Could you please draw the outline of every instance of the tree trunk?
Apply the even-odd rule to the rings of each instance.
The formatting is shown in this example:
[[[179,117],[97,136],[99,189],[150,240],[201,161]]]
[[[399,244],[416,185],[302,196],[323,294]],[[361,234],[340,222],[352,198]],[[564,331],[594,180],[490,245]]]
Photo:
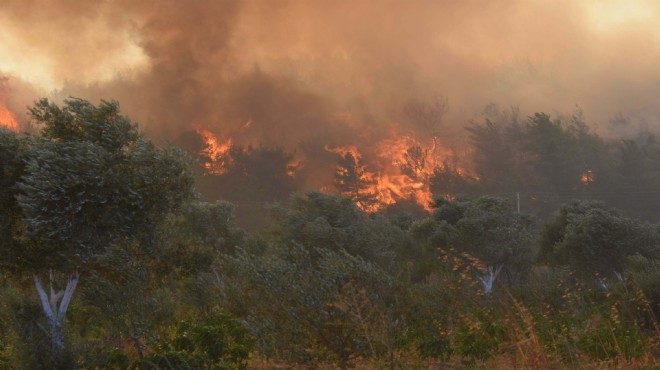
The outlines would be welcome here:
[[[66,313],[79,279],[78,273],[76,272],[70,276],[65,289],[56,292],[53,288],[53,276],[52,271],[49,274],[49,280],[50,296],[47,295],[44,289],[42,281],[38,275],[34,274],[35,285],[42,304],[43,311],[47,318],[49,324],[51,344],[53,356],[58,362],[63,358],[65,346],[64,339],[63,326]]]

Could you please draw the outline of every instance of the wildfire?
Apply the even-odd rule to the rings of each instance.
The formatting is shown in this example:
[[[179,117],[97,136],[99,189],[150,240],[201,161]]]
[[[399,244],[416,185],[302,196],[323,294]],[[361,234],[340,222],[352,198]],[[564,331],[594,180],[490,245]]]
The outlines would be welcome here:
[[[431,181],[437,169],[446,168],[446,160],[454,154],[449,149],[439,146],[434,142],[436,146],[424,145],[413,137],[407,136],[399,136],[392,139],[381,140],[364,148],[366,156],[362,155],[361,151],[356,145],[338,146],[325,145],[324,149],[339,156],[337,165],[334,170],[334,180],[332,185],[328,184],[320,187],[322,191],[329,191],[333,188],[341,194],[351,198],[363,211],[371,213],[381,211],[390,205],[403,201],[415,202],[429,212],[433,201],[431,189]],[[196,126],[197,133],[203,138],[205,146],[200,152],[207,160],[203,165],[208,175],[218,176],[227,173],[230,159],[230,151],[233,143],[231,138],[221,140],[209,130]],[[303,163],[298,157],[287,163],[286,174],[292,178],[303,167]],[[463,168],[457,167],[451,170],[463,177],[476,178]],[[253,121],[249,120],[242,127],[247,129]],[[445,194],[448,198],[453,195]]]
[[[343,146],[331,147],[327,144],[323,147],[326,151],[341,155],[341,156],[345,156],[346,154],[350,153],[355,157],[359,157],[360,155],[358,150],[356,146],[352,145],[348,146]]]
[[[588,170],[584,172],[581,177],[581,181],[583,184],[584,185],[588,185],[594,182],[594,176],[593,171],[589,170]]]
[[[221,175],[227,172],[227,168],[229,155],[229,151],[232,145],[232,139],[229,138],[224,141],[222,141],[216,137],[213,133],[206,129],[196,126],[196,131],[203,139],[206,146],[199,152],[209,160],[203,163],[203,165],[209,175]]]
[[[4,104],[0,102],[0,127],[4,127],[10,130],[17,132],[18,130],[18,124],[13,114]]]
[[[294,177],[297,172],[301,169],[303,168],[303,166],[302,161],[294,159],[287,163],[287,175],[291,177]]]
[[[359,207],[368,212],[377,212],[390,205],[402,200],[413,200],[429,211],[432,198],[429,186],[429,179],[433,171],[427,160],[428,150],[422,148],[416,140],[407,136],[402,136],[396,139],[380,141],[373,146],[378,160],[375,164],[377,171],[373,172],[361,163],[362,157],[356,146],[325,147],[326,150],[342,156],[344,166],[351,163],[346,160],[355,160],[353,181],[358,181],[362,184],[362,188],[346,186],[345,180],[336,182],[336,186],[342,194],[353,198]],[[348,177],[349,170],[340,166],[336,169],[339,177]]]

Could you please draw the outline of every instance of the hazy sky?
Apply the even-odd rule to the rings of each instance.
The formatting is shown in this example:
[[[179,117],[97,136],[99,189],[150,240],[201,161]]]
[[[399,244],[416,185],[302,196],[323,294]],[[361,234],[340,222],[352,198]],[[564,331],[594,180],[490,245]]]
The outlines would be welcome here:
[[[516,105],[527,115],[537,111],[570,112],[579,104],[590,123],[605,126],[610,118],[619,113],[653,128],[660,125],[660,2],[651,0],[504,0],[500,1],[346,0],[245,0],[96,0],[1,0],[0,15],[0,90],[5,103],[24,121],[26,104],[44,95],[56,99],[72,95],[95,101],[102,98],[119,100],[125,113],[144,125],[148,131],[169,138],[197,123],[223,134],[237,134],[248,119],[254,121],[245,139],[290,145],[327,134],[340,140],[342,126],[377,136],[407,129],[400,109],[410,99],[442,94],[448,98],[450,108],[446,121],[448,126],[462,127],[468,119],[475,119],[489,102],[505,107]]]

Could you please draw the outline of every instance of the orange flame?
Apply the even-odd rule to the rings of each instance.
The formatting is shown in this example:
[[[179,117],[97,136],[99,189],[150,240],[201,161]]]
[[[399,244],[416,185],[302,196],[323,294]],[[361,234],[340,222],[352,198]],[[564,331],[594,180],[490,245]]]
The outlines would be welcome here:
[[[203,139],[206,146],[199,153],[209,159],[209,160],[203,163],[203,167],[206,169],[208,174],[217,175],[221,175],[227,172],[228,160],[228,154],[232,144],[232,139],[229,138],[224,141],[220,141],[213,133],[208,130],[195,125],[195,130]]]
[[[401,167],[405,162],[405,155],[409,147],[416,143],[412,138],[404,136],[397,139],[381,141],[374,146],[380,163],[376,165],[381,169],[377,172],[368,172],[365,166],[360,166],[360,170],[364,171],[363,179],[366,187],[363,191],[364,195],[371,196],[377,201],[368,204],[357,201],[357,205],[366,212],[377,212],[392,204],[402,200],[413,200],[429,211],[432,198],[428,180],[431,170],[424,168],[425,173],[418,173],[419,176],[410,176],[402,173]],[[362,158],[356,146],[330,147],[326,145],[325,150],[344,156],[350,152],[356,160]],[[352,194],[343,194],[349,196]]]
[[[392,139],[381,140],[368,148],[375,161],[358,167],[364,172],[363,178],[366,188],[362,190],[363,195],[372,195],[376,200],[375,204],[365,204],[355,199],[358,206],[366,212],[379,212],[388,206],[403,200],[414,201],[426,210],[430,212],[433,198],[430,188],[430,181],[436,168],[454,154],[451,149],[440,146],[436,139],[430,147],[409,136],[399,136]],[[349,152],[360,162],[362,158],[356,146],[347,146],[331,147],[326,145],[325,150],[344,156]],[[455,170],[458,175],[475,180],[479,179],[464,168],[458,166]],[[444,194],[445,198],[452,199],[453,194]],[[357,194],[343,194],[355,198]],[[377,171],[371,172],[366,169],[372,169]]]
[[[299,170],[303,168],[303,166],[302,161],[294,159],[287,163],[286,167],[287,171],[287,175],[291,177],[294,177]]]
[[[0,102],[0,127],[4,127],[14,132],[18,132],[18,124],[13,114],[4,104]]]
[[[593,171],[589,170],[588,170],[584,172],[581,177],[581,181],[585,186],[590,184],[594,182],[594,175]]]
[[[345,157],[350,153],[354,160],[351,171],[341,166],[335,168],[336,174],[334,188],[344,195],[352,198],[363,211],[371,213],[381,211],[388,206],[401,201],[413,201],[429,212],[434,198],[429,187],[435,170],[454,154],[451,150],[442,146],[435,139],[432,145],[425,145],[411,136],[398,136],[394,138],[382,140],[366,147],[369,160],[365,163],[358,147],[354,145],[340,146],[324,145],[326,151]],[[208,130],[195,125],[198,134],[204,139],[205,147],[199,152],[208,159],[203,165],[209,175],[224,175],[229,169],[229,153],[233,143],[231,138],[222,140]],[[295,157],[287,165],[286,170],[287,176],[294,177],[303,166],[303,161]],[[476,180],[479,179],[464,168],[456,167],[455,170],[458,175]],[[249,119],[242,127],[247,130],[253,122]],[[321,186],[321,191],[330,191],[333,186]],[[453,194],[443,194],[446,198],[451,199]],[[354,186],[348,181],[356,181],[359,185]],[[352,176],[357,180],[346,179]]]

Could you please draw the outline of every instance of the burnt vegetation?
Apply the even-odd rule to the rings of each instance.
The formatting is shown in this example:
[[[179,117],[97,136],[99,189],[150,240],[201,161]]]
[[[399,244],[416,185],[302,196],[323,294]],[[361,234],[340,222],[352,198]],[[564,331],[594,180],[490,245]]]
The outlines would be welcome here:
[[[531,114],[491,106],[464,127],[469,149],[464,157],[444,148],[443,127],[448,99],[436,96],[428,101],[409,101],[401,111],[419,130],[416,138],[386,141],[391,155],[384,159],[369,148],[304,144],[300,153],[285,148],[217,140],[190,130],[174,142],[185,150],[155,146],[111,101],[95,105],[80,99],[67,99],[61,107],[42,99],[29,110],[40,134],[16,133],[0,127],[0,241],[3,281],[0,287],[0,368],[246,369],[251,368],[476,368],[650,368],[657,365],[660,304],[660,190],[660,144],[654,133],[643,129],[625,137],[604,137],[593,131],[580,110],[568,115]],[[50,298],[43,284],[50,283]]]

